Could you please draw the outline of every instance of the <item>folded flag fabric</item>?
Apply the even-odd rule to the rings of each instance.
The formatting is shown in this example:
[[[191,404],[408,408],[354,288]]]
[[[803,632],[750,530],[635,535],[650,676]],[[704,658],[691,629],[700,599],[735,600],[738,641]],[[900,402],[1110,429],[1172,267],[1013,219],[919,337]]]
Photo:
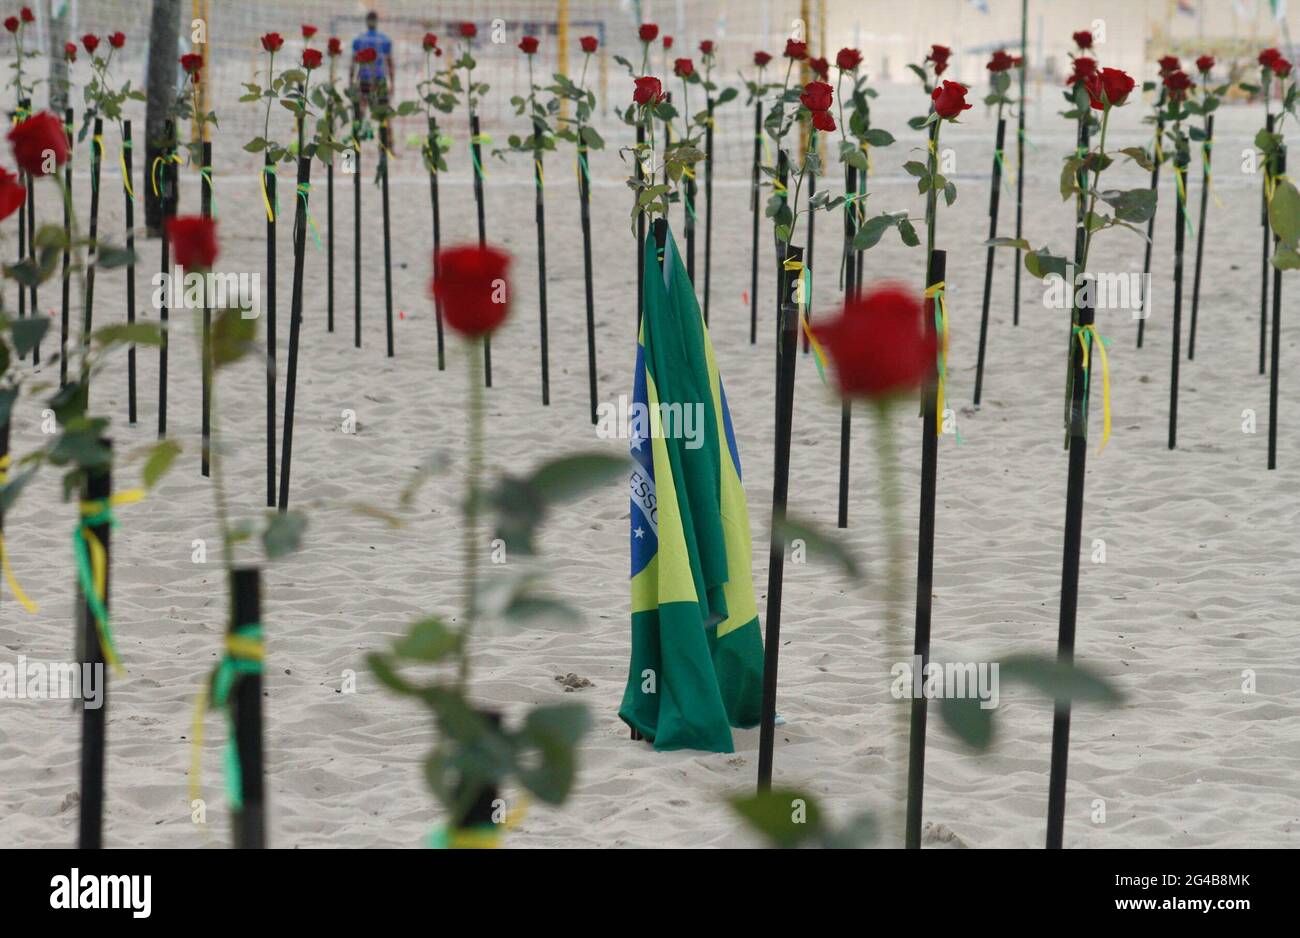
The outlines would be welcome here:
[[[760,720],[763,650],[751,572],[751,544],[748,515],[734,433],[713,350],[694,292],[670,232],[666,233],[662,259],[653,238],[646,239],[644,304],[628,430],[634,466],[631,476],[631,663],[619,717],[661,750],[693,749],[717,752],[734,752],[731,727],[752,728]]]

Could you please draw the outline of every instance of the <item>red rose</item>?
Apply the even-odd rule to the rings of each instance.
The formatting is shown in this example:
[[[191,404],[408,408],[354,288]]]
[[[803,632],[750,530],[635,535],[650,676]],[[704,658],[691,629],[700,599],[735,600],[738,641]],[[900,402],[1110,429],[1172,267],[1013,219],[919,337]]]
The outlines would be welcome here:
[[[77,47],[75,43],[66,41],[64,51],[65,59],[70,62],[75,62],[77,55]]]
[[[12,33],[16,33],[20,26],[20,22],[18,18],[14,16],[10,16],[5,19],[4,23],[6,30]]]
[[[596,36],[582,36],[579,41],[583,52],[587,54],[591,54],[596,52],[598,48],[598,40]]]
[[[302,24],[301,29],[302,37],[309,40],[317,34],[318,29],[315,25],[307,24]]]
[[[1272,64],[1272,70],[1278,77],[1285,78],[1292,72],[1292,64],[1285,58],[1280,57]]]
[[[702,40],[699,45],[699,50],[702,55],[707,56],[713,55],[715,47],[714,41],[709,40]]]
[[[1080,56],[1073,60],[1073,73],[1067,80],[1068,86],[1081,82],[1085,83],[1097,73],[1097,63],[1094,59]]]
[[[1095,73],[1085,81],[1085,87],[1088,93],[1091,107],[1097,110],[1104,110],[1108,107],[1116,107],[1124,105],[1128,97],[1135,87],[1135,80],[1121,70],[1110,68],[1103,68],[1100,73]]]
[[[1092,49],[1093,44],[1093,35],[1091,31],[1087,30],[1073,32],[1073,39],[1078,48],[1082,50]]]
[[[638,33],[640,41],[647,43],[654,41],[659,36],[659,28],[657,24],[649,23],[642,23],[639,28]]]
[[[811,329],[834,364],[836,380],[843,395],[882,399],[912,391],[919,387],[936,366],[937,340],[933,332],[924,327],[924,307],[914,293],[902,285],[885,283],[874,287],[861,297],[848,301],[838,316],[831,320],[820,319]]]
[[[261,37],[260,41],[263,49],[271,53],[279,52],[283,45],[283,38],[278,32],[269,32]]]
[[[785,57],[795,60],[804,60],[807,56],[807,43],[797,41],[792,39],[787,41],[784,53]]]
[[[1162,77],[1171,72],[1181,70],[1181,64],[1178,57],[1172,55],[1168,55],[1159,59],[1158,62]]]
[[[524,36],[518,45],[518,48],[527,55],[532,55],[537,52],[539,45],[539,41],[536,37],[528,36]]]
[[[755,51],[753,59],[754,63],[757,67],[762,68],[769,64],[772,58],[771,55],[763,51]]]
[[[88,53],[93,55],[99,45],[100,41],[94,34],[87,34],[82,37],[82,43]]]
[[[663,50],[667,51],[672,49],[674,44],[674,38],[670,35],[664,35],[662,41]]]
[[[674,60],[674,73],[677,77],[685,79],[689,78],[694,72],[694,68],[692,60],[688,58],[679,58]]]
[[[427,52],[432,51],[437,48],[437,36],[430,32],[429,32],[424,35],[422,42],[422,49]]]
[[[0,168],[0,220],[4,220],[14,213],[26,200],[26,189],[20,181],[18,176],[4,168]]]
[[[127,37],[122,31],[116,31],[107,38],[111,47],[115,49],[120,49],[124,47]]]
[[[946,71],[949,60],[951,56],[951,51],[948,47],[937,44],[932,44],[931,52],[926,56],[926,61],[933,62],[936,76],[941,75]]]
[[[43,111],[15,125],[8,135],[14,154],[15,162],[32,177],[46,175],[45,154],[53,154],[56,167],[61,165],[68,160],[68,143],[63,123],[48,111]]]
[[[209,218],[191,215],[174,217],[166,221],[168,240],[173,251],[176,264],[188,270],[211,270],[218,254],[218,243],[215,220]]]
[[[826,82],[814,81],[806,84],[800,98],[801,103],[812,112],[828,111],[833,102],[833,88]]]
[[[995,52],[987,65],[988,70],[995,73],[1009,70],[1014,64],[1013,58],[1003,50],[999,50]]]
[[[339,56],[342,52],[342,45],[341,40],[337,37],[330,37],[327,44],[328,54],[332,57]]]
[[[1188,91],[1192,85],[1191,79],[1181,70],[1176,70],[1167,73],[1164,78],[1164,84],[1172,101],[1181,101],[1185,99]]]
[[[28,6],[23,6],[20,11],[20,16],[23,23],[33,23],[35,19],[33,11]]]
[[[810,70],[813,74],[822,79],[827,79],[829,76],[829,64],[826,58],[813,58],[809,57],[808,62]]]
[[[308,48],[302,52],[302,66],[309,71],[319,67],[322,63],[322,54],[318,49]]]
[[[839,69],[843,71],[852,71],[857,69],[861,65],[862,59],[862,55],[858,50],[851,48],[844,48],[839,51],[836,60],[836,64]]]
[[[372,47],[368,47],[358,51],[355,55],[355,61],[360,64],[370,64],[375,62],[377,58],[377,51]]]
[[[1264,50],[1259,54],[1258,59],[1259,64],[1267,69],[1272,69],[1273,64],[1282,57],[1278,49],[1274,48],[1269,48]]]
[[[639,105],[657,104],[665,99],[660,79],[650,76],[635,78],[634,102]]]
[[[188,74],[195,74],[199,72],[203,65],[203,56],[198,53],[188,53],[180,57],[179,61],[184,71]]]
[[[442,307],[445,322],[454,331],[471,338],[490,334],[504,321],[509,310],[510,294],[506,277],[511,259],[507,253],[496,248],[469,245],[442,249],[437,256],[435,266],[438,273],[431,286],[432,294]]]
[[[813,127],[818,130],[829,132],[835,131],[837,126],[833,117],[829,111],[817,111],[812,113],[811,118],[811,122]]]
[[[1214,67],[1216,63],[1215,57],[1211,55],[1202,55],[1196,59],[1196,68],[1203,74],[1208,74]]]
[[[471,22],[463,22],[459,24],[459,33],[462,38],[470,39],[476,37],[477,33],[477,29],[475,24]]]
[[[966,86],[959,83],[945,80],[940,87],[936,87],[932,93],[932,99],[935,111],[943,118],[951,120],[955,119],[964,110],[969,109],[973,106],[965,101],[965,96],[968,90]]]

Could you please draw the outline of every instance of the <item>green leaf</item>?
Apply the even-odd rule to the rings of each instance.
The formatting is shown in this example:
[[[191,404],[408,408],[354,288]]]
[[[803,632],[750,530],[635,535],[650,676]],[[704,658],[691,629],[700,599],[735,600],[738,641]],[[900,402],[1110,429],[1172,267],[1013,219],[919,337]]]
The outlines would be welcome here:
[[[1157,192],[1145,187],[1127,190],[1109,190],[1098,192],[1098,197],[1112,206],[1118,219],[1132,223],[1142,223],[1147,221],[1155,214],[1157,203]]]
[[[1031,246],[1029,242],[1023,238],[1019,239],[1008,237],[996,237],[987,240],[984,246],[1003,247],[1008,247],[1023,251],[1031,250]]]
[[[400,658],[429,663],[441,661],[456,652],[461,647],[461,636],[437,618],[430,617],[413,624],[408,633],[394,644],[393,654]]]
[[[627,458],[600,453],[591,452],[560,457],[545,463],[536,469],[528,481],[530,486],[547,507],[553,506],[582,496],[592,489],[625,477],[630,468]]]
[[[1154,164],[1145,150],[1141,147],[1128,147],[1118,151],[1127,156],[1135,162],[1143,169],[1149,172],[1154,169]]]
[[[151,449],[143,471],[143,478],[146,488],[152,489],[161,478],[168,472],[175,460],[181,452],[180,444],[172,440],[165,440],[155,444]]]
[[[1278,269],[1285,270],[1300,269],[1300,254],[1284,244],[1280,244],[1270,262]]]
[[[298,549],[307,525],[307,516],[299,512],[286,511],[272,515],[262,537],[267,558],[273,560],[284,556]]]
[[[368,664],[380,682],[395,692],[408,695],[416,695],[420,693],[420,689],[406,681],[397,671],[392,662],[387,656],[379,653],[372,653],[367,656]]]
[[[229,308],[220,311],[212,324],[211,347],[213,366],[217,368],[236,362],[252,350],[255,336],[255,319],[244,318],[241,310]]]
[[[915,247],[920,244],[919,236],[911,222],[906,218],[900,218],[898,221],[898,228],[901,239],[906,246]]]
[[[940,715],[945,724],[958,739],[977,750],[985,750],[992,744],[994,736],[993,709],[987,709],[981,706],[982,701],[976,697],[944,697],[940,702]]]
[[[1051,698],[1068,699],[1075,703],[1098,703],[1109,706],[1121,702],[1123,697],[1108,681],[1091,670],[1076,664],[1067,664],[1050,657],[1020,655],[1003,660],[1000,665],[1000,678],[1026,684],[1035,688]]]
[[[868,250],[879,242],[885,231],[896,224],[894,217],[887,214],[882,214],[866,221],[858,230],[853,239],[852,244],[853,250]]]
[[[864,142],[873,147],[884,147],[892,145],[895,141],[893,135],[882,129],[872,129],[867,131],[863,138]]]
[[[102,244],[97,246],[95,257],[96,266],[107,269],[122,267],[136,262],[137,258],[134,251],[109,245]]]
[[[1047,248],[1026,252],[1024,261],[1026,269],[1032,276],[1042,279],[1054,273],[1064,277],[1066,273],[1067,267],[1065,258],[1047,253]]]
[[[773,788],[769,791],[731,798],[731,806],[750,827],[766,838],[774,846],[780,848],[792,848],[819,837],[822,832],[822,817],[819,805],[812,796],[798,790]]]
[[[113,324],[95,329],[91,336],[92,343],[101,347],[135,344],[158,346],[162,345],[162,327],[158,324],[136,322],[130,323]]]
[[[1269,217],[1273,230],[1282,242],[1293,249],[1297,249],[1300,236],[1300,192],[1289,179],[1281,178],[1277,182],[1269,208]]]
[[[855,557],[847,545],[834,535],[820,530],[811,523],[788,517],[777,524],[775,531],[784,541],[788,545],[795,540],[803,541],[808,550],[810,558],[815,561],[821,558],[827,559],[839,567],[844,574],[854,580],[862,579],[862,572]]]
[[[903,167],[906,172],[915,177],[921,178],[927,176],[929,173],[928,167],[924,163],[912,160],[905,163]]]
[[[557,704],[538,707],[531,711],[517,737],[516,772],[521,783],[538,798],[547,804],[561,804],[571,791],[577,768],[576,744],[587,731],[590,720],[585,704]],[[519,759],[519,755],[530,756],[534,750],[540,758],[540,764],[530,766],[531,758]]]
[[[10,325],[14,346],[20,358],[26,355],[39,344],[50,325],[50,321],[43,317],[31,317],[14,321]]]

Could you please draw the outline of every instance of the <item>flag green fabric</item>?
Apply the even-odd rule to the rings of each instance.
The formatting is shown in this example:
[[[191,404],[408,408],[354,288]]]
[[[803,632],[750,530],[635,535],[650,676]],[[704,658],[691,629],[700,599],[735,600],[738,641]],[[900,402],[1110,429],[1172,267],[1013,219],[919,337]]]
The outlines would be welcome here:
[[[734,752],[731,727],[752,728],[760,721],[763,660],[762,640],[752,582],[750,529],[739,460],[727,403],[711,345],[690,280],[669,231],[661,261],[653,237],[646,240],[644,305],[628,430],[634,466],[631,477],[631,663],[619,716],[661,750],[691,749]]]

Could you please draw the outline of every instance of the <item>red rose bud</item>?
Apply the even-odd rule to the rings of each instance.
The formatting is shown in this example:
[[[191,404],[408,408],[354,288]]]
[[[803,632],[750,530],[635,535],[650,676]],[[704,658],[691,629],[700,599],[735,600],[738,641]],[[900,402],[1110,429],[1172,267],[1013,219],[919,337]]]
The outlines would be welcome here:
[[[833,363],[837,383],[842,395],[878,400],[915,391],[936,367],[937,340],[933,332],[924,328],[924,307],[912,291],[899,284],[880,284],[861,297],[849,301],[835,319],[819,317],[812,330]]]
[[[322,63],[322,53],[316,49],[309,48],[303,50],[302,57],[302,66],[309,71],[319,67]]]
[[[260,40],[261,45],[264,50],[271,53],[279,52],[283,45],[283,38],[279,33],[271,32],[262,36]]]
[[[1164,86],[1169,91],[1171,100],[1180,101],[1184,99],[1192,85],[1191,79],[1181,70],[1176,70],[1167,73],[1164,78]]]
[[[857,69],[861,64],[863,59],[861,54],[857,49],[849,48],[843,48],[838,53],[836,59],[836,64],[839,69],[843,71],[852,71]]]
[[[1196,59],[1196,66],[1199,72],[1203,74],[1208,74],[1214,67],[1216,63],[1215,57],[1211,55],[1202,55]]]
[[[317,34],[318,29],[315,25],[307,24],[302,24],[301,29],[302,37],[309,40]]]
[[[1279,57],[1272,65],[1273,72],[1279,77],[1284,78],[1289,76],[1292,70],[1292,64],[1285,58]]]
[[[539,41],[536,37],[528,36],[524,36],[518,45],[518,48],[527,55],[532,55],[537,52],[539,45]]]
[[[20,27],[20,22],[17,16],[10,16],[5,19],[4,23],[6,30],[12,33],[16,33]]]
[[[167,233],[176,264],[187,270],[211,270],[218,254],[218,241],[216,231],[216,223],[213,219],[200,216],[177,216],[166,221]]]
[[[652,76],[643,76],[635,79],[634,102],[639,105],[657,104],[665,99],[660,80]]]
[[[48,111],[43,111],[15,125],[8,135],[17,164],[31,176],[42,176],[47,174],[47,156],[52,156],[55,166],[49,168],[50,172],[68,160],[68,146],[63,122]]]
[[[758,68],[763,68],[771,62],[772,56],[764,51],[755,51],[753,58],[754,63]]]
[[[1265,68],[1271,69],[1274,63],[1281,58],[1281,54],[1277,48],[1269,48],[1264,50],[1259,54],[1258,59],[1259,64]]]
[[[1181,69],[1181,64],[1178,57],[1172,55],[1168,55],[1159,59],[1158,62],[1162,77],[1167,74]]]
[[[491,334],[505,319],[509,310],[510,293],[506,277],[511,259],[507,253],[496,248],[469,245],[444,249],[437,254],[435,268],[438,272],[431,285],[432,294],[442,307],[445,322],[454,331],[471,338]]]
[[[430,32],[425,34],[422,40],[422,49],[427,52],[432,51],[437,48],[437,36]]]
[[[330,37],[327,44],[328,54],[332,57],[340,56],[342,52],[342,45],[341,40],[337,37]]]
[[[991,72],[1003,72],[1008,70],[1014,66],[1014,59],[1002,49],[995,52],[987,65],[987,69]]]
[[[93,55],[100,43],[99,38],[92,34],[85,34],[81,40],[82,44],[88,53]]]
[[[591,54],[596,52],[598,48],[598,39],[594,36],[582,36],[579,41],[582,51],[587,54]]]
[[[203,56],[198,53],[188,53],[180,57],[179,61],[184,71],[188,74],[196,74],[201,70],[203,63]]]
[[[965,96],[968,90],[966,86],[959,83],[945,80],[940,87],[936,87],[932,93],[932,99],[935,111],[943,118],[953,120],[964,110],[969,109],[973,106],[965,101]]]
[[[70,62],[75,62],[76,60],[78,46],[72,42],[66,42],[65,44],[64,51],[65,59]]]
[[[0,220],[4,220],[14,213],[26,200],[26,189],[20,181],[18,176],[4,168],[0,168]]]
[[[829,76],[829,64],[826,58],[809,58],[808,62],[810,70],[813,74],[822,79],[827,79]]]
[[[672,49],[674,44],[674,38],[670,35],[664,35],[662,41],[663,50],[667,51]]]
[[[685,79],[689,78],[694,72],[694,68],[692,60],[688,58],[679,58],[674,61],[674,73],[677,77]]]
[[[375,62],[377,58],[377,53],[374,48],[369,47],[359,50],[355,55],[355,61],[360,64],[371,64]]]
[[[941,75],[946,71],[949,60],[951,56],[951,51],[948,47],[937,44],[932,44],[931,51],[926,57],[926,61],[933,62],[936,76]]]
[[[713,41],[709,40],[702,40],[699,45],[699,50],[702,55],[709,56],[714,53],[715,45]]]
[[[1135,80],[1120,69],[1105,68],[1100,72],[1089,77],[1085,83],[1090,100],[1090,104],[1093,109],[1104,110],[1108,107],[1123,106],[1135,86]]]
[[[639,28],[638,33],[640,41],[647,43],[654,41],[659,35],[659,28],[657,24],[649,23],[642,23]]]
[[[28,6],[23,6],[20,11],[21,22],[29,24],[33,23],[35,19],[33,11]]]
[[[1085,82],[1097,73],[1097,64],[1095,60],[1091,58],[1082,56],[1074,59],[1073,64],[1073,73],[1067,80],[1067,85],[1072,85],[1079,82]]]
[[[119,31],[112,34],[107,38],[111,47],[115,49],[121,49],[124,47],[127,37],[123,32]]]
[[[1088,30],[1073,32],[1073,39],[1078,48],[1082,50],[1091,49],[1094,41],[1092,32]]]
[[[818,81],[806,83],[800,98],[801,103],[810,111],[815,113],[828,110],[831,106],[833,101],[833,89],[829,84]]]
[[[804,60],[807,56],[807,43],[797,41],[792,39],[787,41],[784,53],[785,57],[795,60]]]
[[[835,131],[837,126],[833,117],[829,111],[818,111],[812,113],[811,118],[812,126],[816,129],[822,131],[831,132]]]
[[[476,37],[477,33],[477,28],[475,24],[471,22],[463,22],[459,24],[459,33],[462,38],[470,39]]]

